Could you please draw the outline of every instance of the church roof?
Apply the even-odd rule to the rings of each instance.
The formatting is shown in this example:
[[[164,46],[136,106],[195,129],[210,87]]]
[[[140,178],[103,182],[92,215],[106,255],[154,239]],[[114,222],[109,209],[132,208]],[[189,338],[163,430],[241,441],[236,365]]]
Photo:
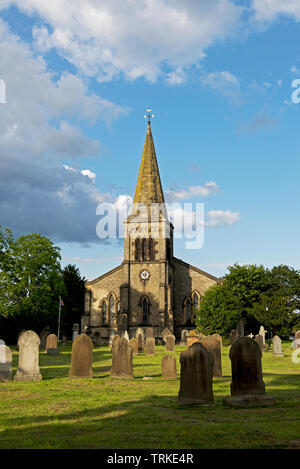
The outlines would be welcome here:
[[[134,203],[142,203],[148,206],[153,203],[164,204],[164,197],[160,177],[156,155],[151,129],[150,122],[148,120],[148,125],[139,173],[137,183],[134,199]]]

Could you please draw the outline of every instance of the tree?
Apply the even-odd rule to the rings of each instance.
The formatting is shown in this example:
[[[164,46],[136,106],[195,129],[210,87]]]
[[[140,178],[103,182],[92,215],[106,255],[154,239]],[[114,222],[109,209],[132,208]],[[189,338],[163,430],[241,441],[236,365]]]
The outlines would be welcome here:
[[[81,276],[79,269],[74,265],[69,264],[63,269],[62,276],[63,274],[64,288],[65,290],[63,296],[64,305],[62,308],[62,328],[65,332],[71,333],[73,323],[81,323],[81,315],[83,314],[84,310],[85,278]]]
[[[0,231],[0,285],[2,293],[0,297],[0,310],[1,326],[7,330],[8,340],[14,341],[18,332],[23,328],[32,329],[38,332],[48,324],[52,329],[57,328],[58,302],[59,296],[64,287],[61,273],[60,260],[60,250],[47,238],[35,233],[14,239],[10,231],[5,229]]]

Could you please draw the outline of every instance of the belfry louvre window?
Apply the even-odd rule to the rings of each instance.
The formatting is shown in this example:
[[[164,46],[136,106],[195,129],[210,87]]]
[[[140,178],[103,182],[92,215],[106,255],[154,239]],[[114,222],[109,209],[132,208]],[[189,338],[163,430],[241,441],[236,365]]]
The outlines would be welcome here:
[[[143,300],[142,305],[142,310],[143,314],[142,321],[144,324],[148,323],[149,308],[149,304],[147,299],[146,296]]]

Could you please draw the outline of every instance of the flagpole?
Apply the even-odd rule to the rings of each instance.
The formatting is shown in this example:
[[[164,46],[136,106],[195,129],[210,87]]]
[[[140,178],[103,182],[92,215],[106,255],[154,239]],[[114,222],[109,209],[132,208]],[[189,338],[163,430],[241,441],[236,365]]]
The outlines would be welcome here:
[[[58,341],[59,343],[60,331],[60,326],[61,310],[61,297],[59,297],[59,310],[58,325]]]

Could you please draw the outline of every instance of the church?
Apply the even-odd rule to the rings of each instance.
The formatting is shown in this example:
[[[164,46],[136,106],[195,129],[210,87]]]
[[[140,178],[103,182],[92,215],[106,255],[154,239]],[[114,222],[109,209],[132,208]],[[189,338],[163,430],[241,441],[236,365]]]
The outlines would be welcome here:
[[[188,331],[195,328],[195,312],[199,307],[203,295],[207,289],[219,282],[217,278],[175,257],[173,253],[173,226],[168,219],[151,128],[150,117],[148,114],[148,124],[134,199],[132,212],[125,222],[124,249],[124,259],[121,265],[91,281],[86,281],[85,305],[81,323],[82,330],[87,329],[95,345],[108,345],[114,334],[122,335],[127,331],[129,338],[135,337],[138,328],[142,328],[146,336],[154,336],[157,344],[162,343],[162,332],[167,327],[175,336],[176,340],[180,340],[182,330]]]

